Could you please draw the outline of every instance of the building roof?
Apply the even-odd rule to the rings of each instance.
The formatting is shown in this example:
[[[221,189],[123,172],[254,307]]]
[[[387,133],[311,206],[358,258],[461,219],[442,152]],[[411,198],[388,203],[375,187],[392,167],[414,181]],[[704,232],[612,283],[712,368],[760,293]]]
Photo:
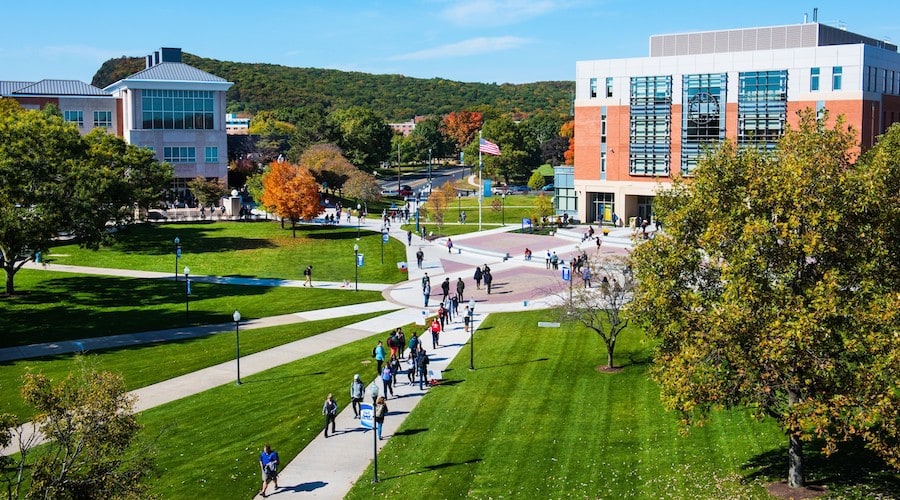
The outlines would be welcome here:
[[[140,71],[125,78],[124,81],[133,80],[157,80],[191,82],[227,82],[222,78],[180,62],[162,62]]]
[[[110,96],[110,94],[97,87],[91,85],[77,80],[58,80],[46,79],[38,82],[16,82],[8,81],[0,82],[0,95],[13,96],[20,96],[24,95],[33,96],[41,95],[56,96]]]

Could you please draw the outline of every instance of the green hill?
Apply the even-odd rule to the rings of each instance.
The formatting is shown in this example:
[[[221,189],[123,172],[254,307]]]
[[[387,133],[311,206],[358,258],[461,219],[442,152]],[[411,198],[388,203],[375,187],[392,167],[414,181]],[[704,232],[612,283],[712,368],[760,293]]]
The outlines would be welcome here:
[[[574,81],[550,81],[525,84],[502,84],[466,83],[437,78],[428,79],[412,78],[401,75],[381,75],[325,69],[288,67],[274,64],[230,62],[204,58],[185,53],[182,60],[186,63],[235,83],[227,94],[228,111],[233,112],[248,112],[312,106],[328,110],[357,105],[366,106],[377,110],[390,120],[403,121],[418,115],[438,115],[465,109],[491,107],[501,112],[530,114],[539,110],[564,114],[569,112]],[[144,68],[144,58],[122,57],[106,61],[93,77],[92,84],[101,88]]]

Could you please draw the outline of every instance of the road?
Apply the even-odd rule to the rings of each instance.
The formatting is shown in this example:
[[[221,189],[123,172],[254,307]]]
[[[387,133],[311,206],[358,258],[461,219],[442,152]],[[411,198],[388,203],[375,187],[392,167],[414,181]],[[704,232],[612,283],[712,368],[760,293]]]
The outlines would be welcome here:
[[[387,179],[381,182],[381,189],[386,190],[397,190],[399,186],[405,184],[411,186],[414,192],[418,191],[427,184],[428,178],[427,172],[404,173],[398,183],[396,176],[392,179]],[[465,178],[470,172],[470,167],[443,167],[432,169],[432,184],[433,188],[437,188],[448,182]]]

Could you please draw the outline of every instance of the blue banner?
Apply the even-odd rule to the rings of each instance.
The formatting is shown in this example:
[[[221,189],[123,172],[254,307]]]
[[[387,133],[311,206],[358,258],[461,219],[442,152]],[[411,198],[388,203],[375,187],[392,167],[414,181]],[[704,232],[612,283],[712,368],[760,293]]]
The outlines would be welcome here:
[[[372,405],[365,403],[360,403],[360,423],[363,428],[370,429],[374,429],[374,409]]]
[[[358,254],[357,255],[357,267],[363,267],[364,265],[364,254],[360,253]]]

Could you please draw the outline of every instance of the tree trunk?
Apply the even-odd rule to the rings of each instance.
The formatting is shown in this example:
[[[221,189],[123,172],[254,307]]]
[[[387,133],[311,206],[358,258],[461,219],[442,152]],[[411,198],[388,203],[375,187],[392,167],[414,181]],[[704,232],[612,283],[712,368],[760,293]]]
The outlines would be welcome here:
[[[789,457],[788,486],[792,488],[803,487],[805,483],[804,478],[804,470],[802,444],[799,437],[790,434]]]
[[[9,267],[5,267],[6,277],[6,295],[14,295],[14,281],[15,271]]]
[[[615,341],[609,341],[607,343],[608,365],[607,367],[610,369],[614,368],[614,363],[613,358],[615,345]]]

